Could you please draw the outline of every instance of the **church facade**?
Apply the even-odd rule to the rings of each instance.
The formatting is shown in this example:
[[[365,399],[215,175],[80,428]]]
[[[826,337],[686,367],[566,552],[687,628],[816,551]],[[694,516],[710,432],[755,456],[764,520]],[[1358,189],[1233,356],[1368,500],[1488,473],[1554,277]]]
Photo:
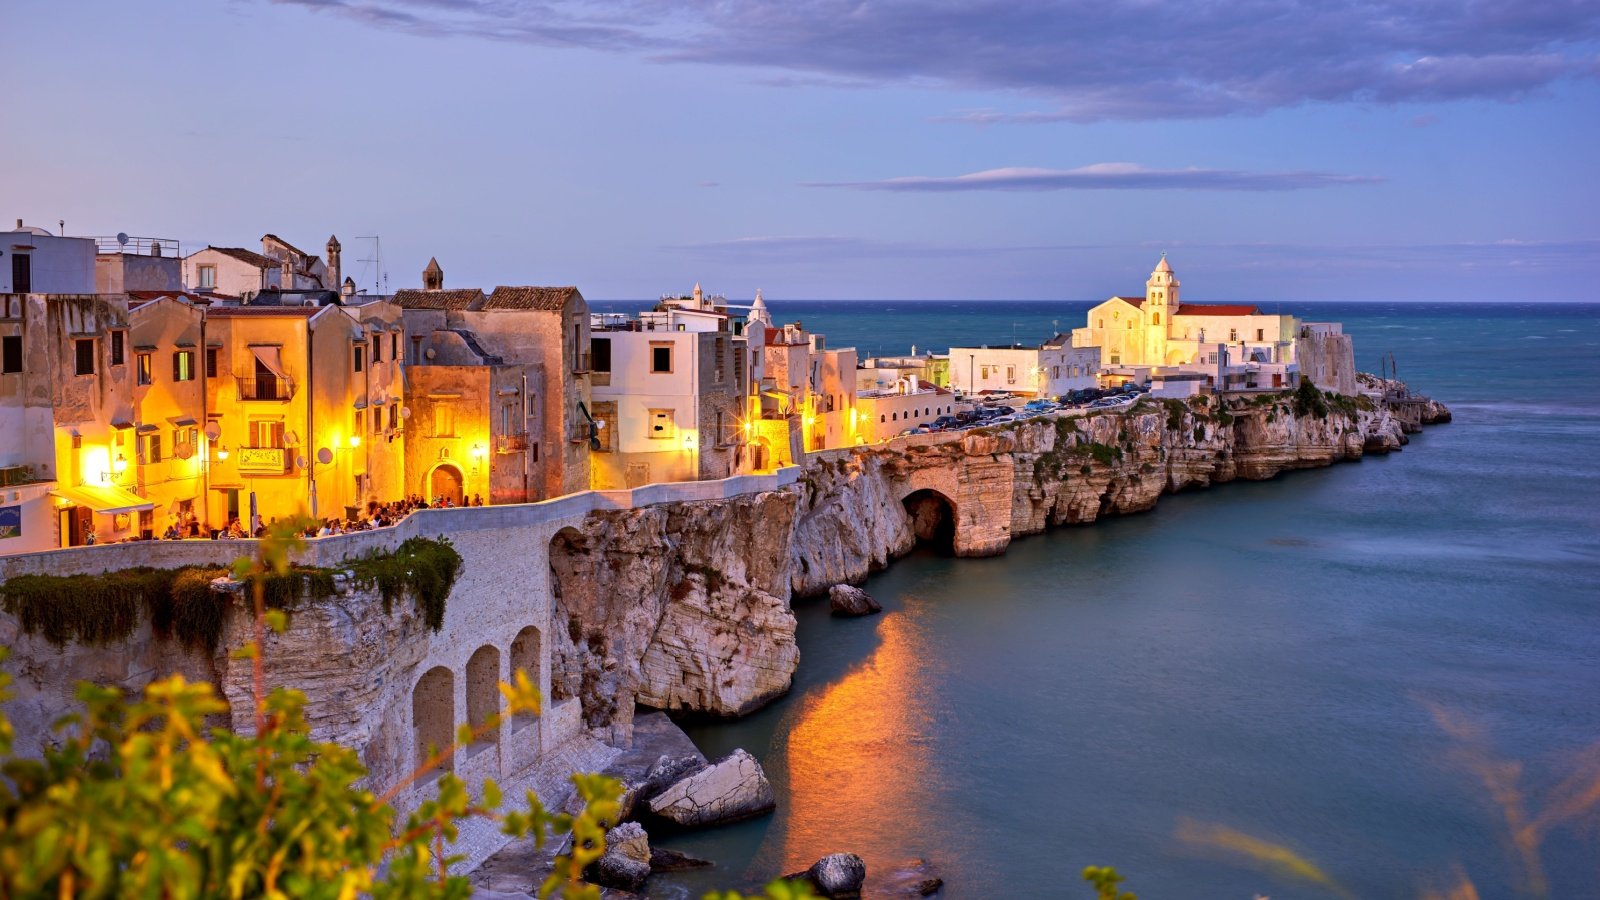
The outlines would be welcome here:
[[[1294,316],[1267,314],[1252,304],[1201,304],[1180,302],[1180,284],[1164,254],[1147,282],[1145,296],[1114,296],[1089,310],[1085,327],[1072,330],[1073,347],[1101,347],[1101,365],[1110,368],[1122,366],[1171,366],[1203,362],[1216,355],[1219,344],[1228,347],[1228,358],[1236,362],[1296,363],[1297,322]]]

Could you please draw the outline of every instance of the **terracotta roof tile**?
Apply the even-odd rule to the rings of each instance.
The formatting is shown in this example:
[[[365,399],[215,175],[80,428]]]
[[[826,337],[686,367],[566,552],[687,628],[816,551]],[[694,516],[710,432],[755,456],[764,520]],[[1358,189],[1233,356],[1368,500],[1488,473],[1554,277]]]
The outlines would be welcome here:
[[[1177,315],[1205,316],[1234,316],[1257,315],[1261,314],[1258,306],[1246,304],[1197,304],[1181,303],[1176,312]]]
[[[310,318],[328,307],[289,306],[247,306],[213,305],[207,309],[206,317],[297,317]]]
[[[1137,307],[1141,306],[1145,302],[1146,298],[1142,296],[1120,296],[1114,299],[1119,299],[1132,305]]]
[[[480,289],[442,289],[436,290],[406,289],[397,292],[394,296],[394,302],[404,309],[427,310],[464,310],[483,299],[484,295]]]
[[[489,296],[482,309],[509,310],[507,309],[554,311],[562,310],[573,296],[581,297],[576,287],[498,286]]]

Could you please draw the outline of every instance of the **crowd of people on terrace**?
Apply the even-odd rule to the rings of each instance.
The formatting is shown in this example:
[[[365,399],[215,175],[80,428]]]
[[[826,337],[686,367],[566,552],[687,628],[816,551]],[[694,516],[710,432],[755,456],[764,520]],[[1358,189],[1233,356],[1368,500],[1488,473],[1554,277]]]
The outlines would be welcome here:
[[[384,503],[372,500],[354,516],[322,518],[301,533],[308,538],[338,535],[394,526],[416,509],[465,507],[480,507],[485,505],[481,495],[473,495],[469,500],[459,503],[448,497],[427,498],[419,494],[413,494],[401,500]],[[222,528],[206,529],[191,512],[173,519],[160,538],[164,540],[202,539],[223,540],[265,536],[276,518],[259,522],[252,533],[248,525],[235,516]],[[95,542],[91,531],[89,543]]]

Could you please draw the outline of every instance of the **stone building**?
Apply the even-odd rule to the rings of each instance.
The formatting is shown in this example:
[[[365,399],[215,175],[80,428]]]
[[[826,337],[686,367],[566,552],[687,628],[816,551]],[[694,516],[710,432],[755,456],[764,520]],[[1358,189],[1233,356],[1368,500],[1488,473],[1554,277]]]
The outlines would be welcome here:
[[[857,354],[854,348],[827,349],[825,336],[806,331],[800,322],[767,329],[765,343],[765,364],[768,378],[763,382],[763,419],[792,418],[799,439],[791,457],[798,461],[804,453],[854,445],[862,442],[860,413],[855,409],[857,390]]]
[[[131,456],[135,492],[153,504],[144,532],[159,538],[174,524],[188,537],[191,515],[197,527],[218,523],[207,522],[206,485],[208,470],[202,429],[207,420],[206,383],[220,373],[205,364],[214,359],[206,340],[205,301],[182,292],[158,293],[131,296],[129,313],[133,379],[132,396],[136,453]]]
[[[261,252],[235,247],[208,247],[183,258],[183,285],[189,290],[248,300],[265,290],[339,290],[339,262],[340,246],[336,237],[330,237],[327,246],[328,262],[302,251],[273,234],[261,237]]]
[[[442,268],[432,259],[422,276],[426,288],[399,291],[393,300],[402,309],[408,345],[405,349],[412,409],[407,491],[433,496],[459,488],[464,499],[480,494],[486,502],[519,502],[540,500],[588,489],[592,424],[589,402],[589,317],[587,303],[576,287],[498,287],[489,295],[478,289],[445,289]]]
[[[1272,363],[1295,362],[1295,317],[1264,313],[1254,304],[1200,304],[1180,302],[1180,283],[1164,255],[1147,281],[1145,296],[1114,297],[1090,309],[1084,328],[1074,329],[1071,343],[1076,347],[1100,347],[1102,366],[1157,366],[1195,363],[1219,344],[1227,344],[1233,359]]]

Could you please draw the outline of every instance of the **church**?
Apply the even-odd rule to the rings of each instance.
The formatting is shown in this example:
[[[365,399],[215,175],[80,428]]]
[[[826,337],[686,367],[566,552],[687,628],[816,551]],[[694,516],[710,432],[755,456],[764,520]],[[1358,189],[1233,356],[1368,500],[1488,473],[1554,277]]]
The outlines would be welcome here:
[[[1169,366],[1203,362],[1216,354],[1218,345],[1227,345],[1229,358],[1237,362],[1296,363],[1295,340],[1298,326],[1294,316],[1266,314],[1253,304],[1201,304],[1180,302],[1180,283],[1164,254],[1148,280],[1144,296],[1115,296],[1089,309],[1086,326],[1072,330],[1072,342],[1075,347],[1100,346],[1102,366]]]

